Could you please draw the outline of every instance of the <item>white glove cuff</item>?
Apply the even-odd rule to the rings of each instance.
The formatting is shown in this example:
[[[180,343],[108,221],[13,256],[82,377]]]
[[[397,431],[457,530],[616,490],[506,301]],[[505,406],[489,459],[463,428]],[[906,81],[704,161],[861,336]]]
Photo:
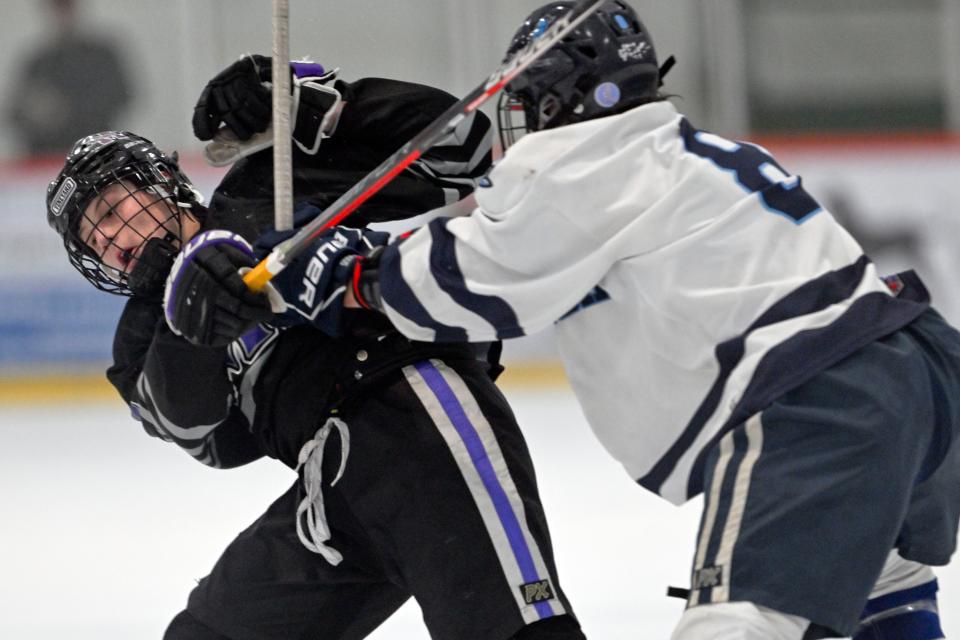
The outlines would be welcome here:
[[[313,155],[318,152],[322,140],[331,136],[336,129],[342,109],[343,102],[341,93],[335,88],[322,83],[328,80],[328,76],[317,77],[297,78],[293,80],[292,110],[291,119],[294,129],[294,142],[305,153]],[[314,129],[312,122],[303,127],[298,121],[302,101],[306,99],[310,100],[312,105],[322,104],[325,108],[324,115],[319,125]],[[313,96],[307,93],[313,91]]]

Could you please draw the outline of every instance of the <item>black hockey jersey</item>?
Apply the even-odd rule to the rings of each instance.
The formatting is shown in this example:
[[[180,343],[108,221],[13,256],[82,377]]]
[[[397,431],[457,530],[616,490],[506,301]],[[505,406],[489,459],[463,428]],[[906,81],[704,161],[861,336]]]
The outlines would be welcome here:
[[[161,304],[155,299],[131,298],[115,331],[114,362],[107,374],[148,434],[175,442],[203,464],[228,469],[267,455],[295,468],[298,449],[321,426],[329,409],[406,364],[431,357],[474,360],[478,351],[476,345],[438,345],[413,342],[397,333],[383,317],[363,311],[348,312],[346,320],[351,337],[334,339],[307,325],[282,329],[265,324],[224,348],[195,347],[171,332],[164,322]],[[322,207],[333,201],[449,107],[455,99],[442,91],[414,84],[382,79],[364,79],[351,84],[337,81],[346,105],[335,132],[312,157],[294,149],[294,190],[297,201],[307,199]],[[491,130],[488,119],[478,112],[356,212],[348,222],[354,226],[409,217],[454,202],[469,194],[490,165]],[[253,241],[273,224],[272,154],[269,149],[238,161],[217,187],[203,220],[204,229],[229,229]]]

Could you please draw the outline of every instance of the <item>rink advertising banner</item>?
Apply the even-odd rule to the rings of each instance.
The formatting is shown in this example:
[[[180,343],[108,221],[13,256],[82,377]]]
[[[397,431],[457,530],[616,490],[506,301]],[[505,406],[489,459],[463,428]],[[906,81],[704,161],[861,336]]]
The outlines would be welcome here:
[[[941,138],[834,138],[761,140],[788,172],[802,176],[806,189],[846,225],[865,247],[883,274],[914,267],[929,285],[936,306],[952,321],[960,323],[960,293],[953,283],[960,270],[960,142]],[[52,368],[100,368],[109,361],[113,330],[125,300],[94,290],[68,264],[61,242],[46,224],[45,186],[59,168],[57,163],[0,164],[0,222],[5,230],[0,236],[0,310],[0,375]],[[222,172],[209,169],[197,161],[187,161],[184,168],[207,198]],[[539,339],[530,345],[508,345],[506,354],[519,353],[521,358],[541,361],[553,358],[552,341]]]

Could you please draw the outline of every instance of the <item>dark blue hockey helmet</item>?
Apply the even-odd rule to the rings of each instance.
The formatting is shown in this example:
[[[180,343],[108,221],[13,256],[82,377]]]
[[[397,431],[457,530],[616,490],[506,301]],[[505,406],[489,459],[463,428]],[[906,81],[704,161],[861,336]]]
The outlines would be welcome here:
[[[107,131],[87,136],[77,141],[67,155],[63,169],[49,184],[46,197],[47,221],[62,238],[71,264],[97,288],[115,294],[130,295],[127,270],[104,262],[105,247],[93,247],[90,238],[82,238],[80,233],[81,221],[86,218],[88,236],[101,220],[89,218],[88,207],[106,189],[115,184],[123,185],[128,195],[143,203],[138,215],[152,217],[154,227],[163,231],[160,235],[179,242],[181,211],[202,203],[202,197],[179,167],[176,155],[167,156],[147,139],[125,131]],[[117,250],[131,257],[142,251],[142,247],[127,246]],[[154,206],[159,201],[166,202],[166,207]],[[143,236],[142,244],[151,239]]]
[[[659,97],[660,71],[651,36],[630,6],[621,0],[612,0],[605,3],[558,43],[509,83],[501,96],[498,116],[501,140],[505,149],[525,132],[547,129],[621,112]],[[573,7],[574,1],[557,0],[539,8],[529,15],[514,36],[506,53],[505,61],[545,31],[550,24]]]

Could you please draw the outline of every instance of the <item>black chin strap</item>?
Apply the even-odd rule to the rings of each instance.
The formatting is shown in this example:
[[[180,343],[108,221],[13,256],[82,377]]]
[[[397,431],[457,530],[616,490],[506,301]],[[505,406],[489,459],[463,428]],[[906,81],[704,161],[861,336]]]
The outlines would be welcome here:
[[[669,73],[676,63],[676,58],[671,54],[661,65],[658,72],[659,80],[658,87],[663,85],[663,80],[665,76]]]

